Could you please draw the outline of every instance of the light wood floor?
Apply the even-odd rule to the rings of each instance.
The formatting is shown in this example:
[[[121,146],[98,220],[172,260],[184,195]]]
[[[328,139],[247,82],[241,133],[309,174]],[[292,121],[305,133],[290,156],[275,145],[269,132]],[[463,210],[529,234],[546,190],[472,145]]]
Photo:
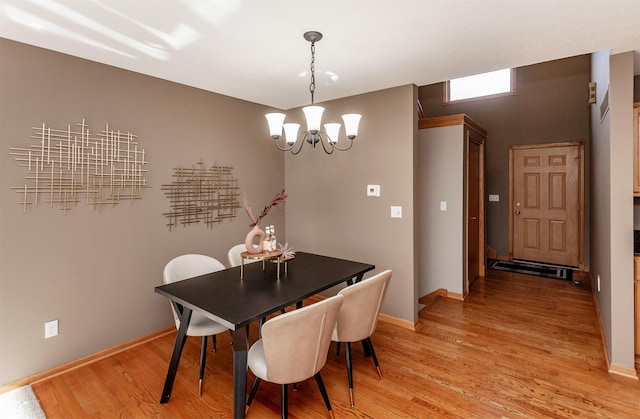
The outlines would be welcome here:
[[[443,417],[478,418],[640,418],[640,381],[608,374],[591,290],[584,286],[574,287],[570,282],[489,272],[491,276],[474,282],[470,295],[465,302],[439,298],[420,312],[420,329],[415,333],[381,321],[372,339],[385,377],[379,381],[371,360],[363,357],[361,345],[354,345],[355,409],[350,409],[344,358],[336,359],[332,345],[327,363],[322,373],[337,418],[420,418]],[[32,385],[48,418],[132,418],[151,417],[174,418],[232,418],[232,353],[227,333],[219,335],[218,350],[208,356],[203,397],[197,397],[199,339],[188,338],[170,402],[164,405],[158,404],[173,342],[173,333],[92,364]],[[290,418],[322,418],[328,415],[313,379],[298,385],[299,391],[289,395]],[[278,418],[280,413],[279,387],[263,382],[248,413],[248,418]],[[254,339],[257,331],[254,327],[250,333]],[[249,373],[249,385],[254,377]]]

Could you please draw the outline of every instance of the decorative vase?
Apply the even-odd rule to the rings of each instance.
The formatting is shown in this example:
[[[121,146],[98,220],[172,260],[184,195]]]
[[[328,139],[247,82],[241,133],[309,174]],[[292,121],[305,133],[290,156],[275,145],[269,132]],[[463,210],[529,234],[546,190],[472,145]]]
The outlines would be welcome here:
[[[265,237],[265,232],[260,229],[259,225],[255,225],[252,229],[247,235],[245,239],[245,246],[248,253],[253,254],[258,254],[263,252],[263,247],[262,243]],[[258,241],[256,245],[255,241],[255,237],[258,237]]]

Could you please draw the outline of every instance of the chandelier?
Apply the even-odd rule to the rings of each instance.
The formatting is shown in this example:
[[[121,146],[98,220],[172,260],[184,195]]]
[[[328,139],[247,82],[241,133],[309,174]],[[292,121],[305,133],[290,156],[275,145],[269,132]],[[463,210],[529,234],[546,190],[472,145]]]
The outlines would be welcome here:
[[[309,88],[311,96],[311,105],[303,108],[308,130],[298,133],[301,124],[293,123],[283,123],[286,115],[282,113],[269,113],[265,115],[268,122],[270,134],[276,147],[282,151],[289,151],[296,156],[300,152],[305,142],[309,143],[314,149],[319,142],[327,154],[332,154],[334,150],[345,151],[351,148],[358,132],[358,127],[361,116],[360,114],[348,114],[342,115],[345,127],[345,134],[349,141],[349,145],[343,148],[337,146],[341,127],[341,123],[324,123],[324,131],[321,131],[321,121],[324,107],[314,105],[315,79],[315,43],[322,39],[322,33],[315,31],[309,31],[302,36],[311,43],[311,80]],[[283,128],[285,133],[285,144],[281,146],[278,141],[282,134]]]

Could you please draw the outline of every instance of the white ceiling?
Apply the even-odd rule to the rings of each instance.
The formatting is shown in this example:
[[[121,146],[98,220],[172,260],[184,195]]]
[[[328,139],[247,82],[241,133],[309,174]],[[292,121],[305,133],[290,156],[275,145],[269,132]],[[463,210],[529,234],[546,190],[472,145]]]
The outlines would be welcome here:
[[[301,35],[308,30],[321,31],[325,37],[316,44],[316,102],[413,83],[420,86],[452,78],[503,68],[521,66],[608,49],[615,53],[635,50],[635,74],[640,73],[640,0],[204,0],[0,0],[0,36],[10,39],[281,109],[305,105],[310,102],[309,85],[310,45]]]

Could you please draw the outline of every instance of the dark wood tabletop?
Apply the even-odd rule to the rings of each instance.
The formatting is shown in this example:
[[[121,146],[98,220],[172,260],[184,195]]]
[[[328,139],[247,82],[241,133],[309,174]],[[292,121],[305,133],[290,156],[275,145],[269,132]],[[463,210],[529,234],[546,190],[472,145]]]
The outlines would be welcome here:
[[[272,313],[355,277],[373,269],[374,265],[300,252],[289,262],[286,275],[281,273],[281,279],[276,279],[276,264],[267,263],[264,272],[260,263],[245,265],[244,279],[240,280],[240,268],[236,267],[157,287],[155,291],[180,304],[195,310],[233,330],[243,327]]]

